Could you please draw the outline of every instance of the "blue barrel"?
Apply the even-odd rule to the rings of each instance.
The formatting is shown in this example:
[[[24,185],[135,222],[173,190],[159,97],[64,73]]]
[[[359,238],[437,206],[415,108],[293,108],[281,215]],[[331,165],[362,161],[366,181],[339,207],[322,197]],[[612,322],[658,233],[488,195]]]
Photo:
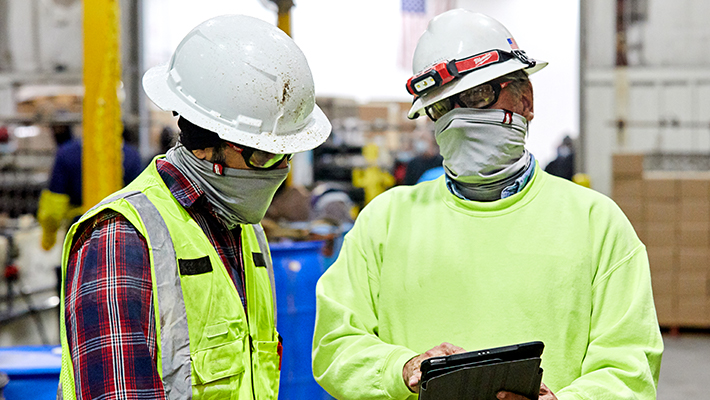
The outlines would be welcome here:
[[[313,377],[311,363],[311,353],[315,319],[315,289],[317,281],[328,265],[321,253],[324,243],[319,241],[271,244],[270,249],[274,267],[276,286],[278,329],[283,339],[283,353],[279,394],[279,399],[298,400],[306,400],[333,399],[317,383]]]
[[[40,400],[51,400],[56,399],[61,363],[61,348],[56,346],[21,346],[0,348],[0,370],[8,375],[9,381],[2,392],[6,400],[23,400],[27,399]]]

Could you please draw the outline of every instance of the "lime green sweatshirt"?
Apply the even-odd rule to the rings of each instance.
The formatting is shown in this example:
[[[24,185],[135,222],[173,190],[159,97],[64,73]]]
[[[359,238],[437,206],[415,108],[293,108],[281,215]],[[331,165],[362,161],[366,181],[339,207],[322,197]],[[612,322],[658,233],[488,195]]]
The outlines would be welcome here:
[[[320,279],[317,286],[317,311],[312,365],[316,380],[337,399],[416,399],[402,380],[403,365],[411,358],[446,341],[470,351],[536,340],[546,343],[542,358],[543,380],[560,400],[655,399],[663,345],[653,303],[647,253],[627,219],[613,201],[594,191],[550,175],[537,168],[533,179],[520,194],[489,203],[460,200],[448,191],[443,178],[411,187],[397,187],[382,194],[365,208],[346,237],[339,258]]]

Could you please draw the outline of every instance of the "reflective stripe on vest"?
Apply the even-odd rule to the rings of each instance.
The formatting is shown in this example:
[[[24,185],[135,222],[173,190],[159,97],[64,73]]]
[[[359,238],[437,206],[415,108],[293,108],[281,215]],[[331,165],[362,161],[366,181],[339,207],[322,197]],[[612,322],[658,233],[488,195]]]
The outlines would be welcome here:
[[[273,314],[274,320],[274,329],[278,329],[277,320],[277,306],[276,289],[273,265],[269,249],[264,231],[262,226],[258,224],[252,225],[256,236],[260,250],[264,256],[265,261],[269,276],[271,286],[274,310]]]
[[[124,197],[138,212],[145,227],[153,254],[153,261],[158,291],[157,295],[161,329],[160,339],[161,343],[162,379],[167,399],[192,399],[192,393],[189,336],[187,317],[182,291],[175,252],[170,234],[164,220],[155,206],[142,192],[130,193]]]
[[[96,205],[91,209],[113,202],[122,198],[127,201],[135,208],[144,224],[153,256],[153,263],[155,272],[160,325],[160,333],[162,372],[162,382],[168,399],[192,399],[191,371],[187,317],[174,247],[167,227],[161,215],[153,203],[141,191],[131,191],[113,196]]]

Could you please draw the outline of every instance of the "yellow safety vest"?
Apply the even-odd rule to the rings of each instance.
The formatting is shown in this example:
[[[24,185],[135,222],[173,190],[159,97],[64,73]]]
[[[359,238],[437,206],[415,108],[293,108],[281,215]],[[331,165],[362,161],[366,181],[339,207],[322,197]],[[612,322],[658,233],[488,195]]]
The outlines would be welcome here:
[[[76,399],[73,367],[67,343],[64,298],[66,268],[74,236],[80,224],[105,209],[111,209],[123,215],[146,239],[149,249],[157,334],[157,367],[168,399],[276,399],[278,394],[279,374],[278,334],[276,330],[275,297],[271,259],[265,236],[260,225],[242,225],[241,233],[247,303],[246,315],[236,289],[223,263],[204,232],[172,195],[160,177],[154,159],[150,166],[128,186],[95,206],[70,228],[65,240],[62,264],[62,289],[61,322],[62,366],[58,398]]]

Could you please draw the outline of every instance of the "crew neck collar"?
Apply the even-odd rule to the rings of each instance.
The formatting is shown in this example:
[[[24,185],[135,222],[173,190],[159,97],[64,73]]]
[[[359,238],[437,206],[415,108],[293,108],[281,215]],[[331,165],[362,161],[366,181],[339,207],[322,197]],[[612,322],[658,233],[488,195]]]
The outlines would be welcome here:
[[[531,202],[537,195],[547,179],[542,172],[538,163],[535,163],[535,169],[531,179],[520,192],[514,194],[502,199],[487,202],[468,200],[462,199],[451,193],[447,187],[446,179],[440,179],[438,185],[440,194],[443,198],[444,203],[449,207],[457,211],[469,214],[479,214],[482,216],[493,216],[511,212],[520,208]]]

